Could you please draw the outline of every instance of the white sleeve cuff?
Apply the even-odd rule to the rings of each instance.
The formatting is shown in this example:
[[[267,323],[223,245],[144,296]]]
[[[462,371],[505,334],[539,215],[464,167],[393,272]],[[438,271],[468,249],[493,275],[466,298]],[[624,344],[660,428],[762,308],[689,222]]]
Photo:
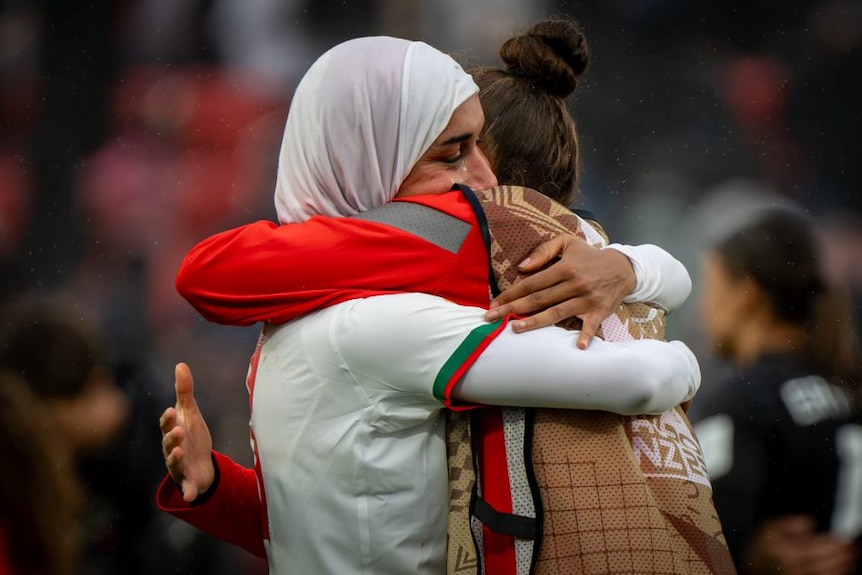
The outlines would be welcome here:
[[[623,300],[627,303],[638,302],[650,303],[671,311],[683,304],[691,292],[692,284],[690,276],[684,265],[662,248],[652,244],[633,246],[614,243],[602,249],[615,249],[628,257],[632,264],[636,277],[635,290]]]

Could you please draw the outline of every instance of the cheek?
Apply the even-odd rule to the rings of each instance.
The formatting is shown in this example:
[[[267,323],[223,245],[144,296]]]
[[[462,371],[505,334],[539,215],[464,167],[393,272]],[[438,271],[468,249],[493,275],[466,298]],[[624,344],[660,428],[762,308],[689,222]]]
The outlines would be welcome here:
[[[449,192],[455,182],[453,174],[449,171],[445,170],[424,170],[426,171],[412,172],[402,184],[398,192],[397,197],[406,197],[419,195],[438,194]]]
[[[741,315],[743,311],[739,305],[738,298],[734,297],[737,292],[730,285],[723,285],[710,289],[705,289],[701,313],[703,330],[712,346],[723,354],[731,353],[737,333],[744,319]]]
[[[699,314],[704,332],[711,339],[717,338],[723,330],[722,325],[723,312],[719,295],[715,286],[708,283],[702,287],[703,289],[699,307]]]

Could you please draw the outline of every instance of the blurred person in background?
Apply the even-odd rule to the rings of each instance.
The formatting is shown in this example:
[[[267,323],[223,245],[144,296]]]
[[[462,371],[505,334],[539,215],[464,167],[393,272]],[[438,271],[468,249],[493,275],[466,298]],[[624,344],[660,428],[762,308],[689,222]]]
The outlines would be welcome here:
[[[859,407],[860,357],[844,292],[825,276],[824,259],[812,221],[799,210],[787,208],[762,208],[710,247],[703,258],[703,293],[699,302],[703,328],[714,353],[735,367],[728,379],[705,386],[689,412],[701,442],[714,488],[714,500],[739,573],[844,574],[862,572],[859,552],[862,529],[862,412]]]
[[[81,557],[79,573],[91,575],[148,574],[181,565],[191,573],[204,573],[213,567],[200,559],[207,544],[192,532],[184,547],[169,539],[168,528],[170,524],[151,502],[151,494],[161,477],[152,470],[160,458],[157,450],[146,449],[158,436],[151,428],[152,382],[128,366],[108,359],[110,343],[96,326],[81,318],[80,310],[59,299],[52,301],[34,299],[11,302],[4,311],[4,322],[0,331],[0,368],[22,380],[39,402],[40,410],[33,413],[34,422],[51,429],[51,440],[67,457],[67,471],[80,485],[82,506],[77,526],[81,536]]]
[[[26,381],[8,371],[0,370],[0,467],[3,471],[0,475],[0,575],[78,575],[81,538],[79,489],[74,469],[69,468],[73,457],[60,439],[64,431],[54,423],[44,404],[35,397]]]
[[[835,285],[842,286],[847,289],[852,308],[852,315],[856,326],[862,325],[862,256],[862,214],[847,210],[835,210],[819,215],[817,228],[824,247],[825,265],[828,276]],[[862,348],[862,329],[856,329],[858,345]]]

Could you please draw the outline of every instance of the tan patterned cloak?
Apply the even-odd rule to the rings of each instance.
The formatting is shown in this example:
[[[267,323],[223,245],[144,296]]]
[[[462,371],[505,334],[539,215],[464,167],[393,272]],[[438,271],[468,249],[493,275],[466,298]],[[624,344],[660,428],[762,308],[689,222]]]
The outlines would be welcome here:
[[[712,500],[712,492],[698,441],[683,410],[679,407],[657,416],[628,417],[599,411],[503,409],[508,433],[525,443],[533,469],[509,471],[512,477],[533,476],[539,492],[525,495],[529,482],[512,480],[514,498],[527,501],[524,515],[535,517],[538,524],[536,541],[512,537],[518,562],[513,574],[561,575],[614,573],[691,575],[736,573]],[[517,280],[516,265],[542,242],[567,231],[598,247],[607,244],[607,237],[597,223],[590,224],[542,194],[526,188],[501,186],[474,194],[487,221],[493,276],[501,290]],[[470,512],[475,479],[468,413],[451,413],[448,435],[451,496],[450,500],[448,574],[452,575],[480,573],[481,523]],[[649,304],[623,304],[617,312],[603,322],[599,335],[609,341],[647,338],[664,339],[667,312]],[[564,326],[574,330],[580,326],[571,322]]]

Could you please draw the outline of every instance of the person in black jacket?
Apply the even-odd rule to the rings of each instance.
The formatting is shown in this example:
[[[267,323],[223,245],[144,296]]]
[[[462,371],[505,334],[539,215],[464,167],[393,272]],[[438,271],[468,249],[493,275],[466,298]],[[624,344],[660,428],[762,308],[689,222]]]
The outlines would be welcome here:
[[[768,209],[713,246],[705,255],[700,309],[706,336],[715,354],[733,365],[732,374],[726,381],[704,385],[690,412],[705,455],[714,490],[714,501],[739,573],[862,573],[859,551],[862,528],[862,417],[854,388],[859,380],[859,356],[843,295],[826,280],[814,225],[806,216],[788,208]]]

